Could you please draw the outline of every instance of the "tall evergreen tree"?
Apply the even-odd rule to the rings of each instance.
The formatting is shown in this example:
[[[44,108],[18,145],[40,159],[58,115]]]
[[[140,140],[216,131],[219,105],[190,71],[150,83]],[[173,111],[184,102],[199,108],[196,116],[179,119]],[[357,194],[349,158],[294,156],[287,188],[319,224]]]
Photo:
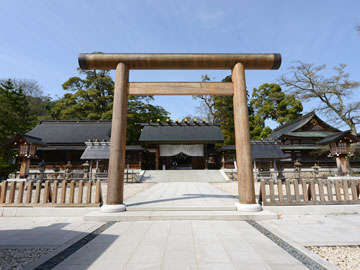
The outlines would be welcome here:
[[[114,91],[114,82],[110,76],[109,71],[87,71],[82,73],[86,78],[76,77],[72,77],[63,84],[63,90],[71,92],[65,94],[62,98],[57,101],[51,113],[55,119],[88,120],[110,120],[112,117],[112,111]],[[148,96],[144,97],[133,96],[129,96],[128,107],[127,144],[136,143],[141,131],[141,127],[135,123],[154,121],[157,119],[164,121],[168,116],[168,112],[160,106],[156,106],[149,103],[154,99]]]
[[[296,99],[294,95],[284,93],[281,88],[280,85],[272,83],[265,83],[256,88],[254,88],[252,94],[249,104],[253,111],[254,115],[255,115],[263,119],[270,119],[277,122],[281,125],[285,123],[296,119],[301,116],[303,108],[302,104],[300,100]]]
[[[7,143],[14,135],[16,133],[24,134],[36,125],[36,116],[31,113],[31,109],[27,98],[21,86],[16,86],[13,80],[9,79],[4,81],[0,82],[0,131],[0,177],[4,177],[14,169],[14,165],[9,162],[13,159],[14,155]]]
[[[215,99],[216,121],[220,123],[222,128],[223,133],[225,138],[225,144],[234,144],[235,142],[234,120],[233,117],[233,96],[216,96]],[[253,139],[263,139],[267,137],[271,133],[271,129],[265,125],[265,120],[258,115],[256,115],[249,102],[248,110],[249,114],[249,125],[250,137]],[[232,82],[231,76],[227,76],[221,81],[226,82]]]

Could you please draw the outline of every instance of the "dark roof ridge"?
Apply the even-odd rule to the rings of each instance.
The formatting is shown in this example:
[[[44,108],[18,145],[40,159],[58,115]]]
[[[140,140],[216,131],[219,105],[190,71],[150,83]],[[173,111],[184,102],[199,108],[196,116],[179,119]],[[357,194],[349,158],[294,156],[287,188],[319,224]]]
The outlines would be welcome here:
[[[169,126],[173,127],[180,126],[184,127],[187,126],[221,126],[221,124],[217,123],[195,123],[191,122],[185,123],[181,122],[175,123],[177,122],[171,122],[169,123],[165,122],[157,123],[159,122],[155,122],[153,123],[136,123],[137,125],[146,126]]]
[[[360,141],[360,139],[359,137],[352,134],[351,131],[352,130],[347,130],[339,132],[338,132],[332,135],[328,136],[321,140],[316,143],[320,145],[328,144],[346,135],[350,137],[355,142],[356,142]]]
[[[253,144],[280,144],[280,142],[276,140],[250,140],[250,143]]]
[[[34,139],[42,140],[42,138],[29,135],[25,134],[17,133],[16,135],[27,137]]]
[[[273,132],[277,131],[290,125],[295,123],[308,117],[311,115],[316,115],[314,110],[310,112],[306,114],[305,114],[294,120],[286,123],[274,129]]]
[[[40,119],[39,124],[46,123],[93,123],[106,122],[110,122],[113,120],[41,120]]]

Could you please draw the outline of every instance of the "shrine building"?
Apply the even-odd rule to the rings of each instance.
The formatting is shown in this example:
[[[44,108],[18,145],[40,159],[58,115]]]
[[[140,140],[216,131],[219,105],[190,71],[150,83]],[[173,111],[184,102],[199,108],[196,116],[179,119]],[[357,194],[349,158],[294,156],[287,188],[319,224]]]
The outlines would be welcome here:
[[[194,122],[172,122],[168,121],[164,123],[159,122],[141,123],[141,134],[136,145],[126,145],[126,168],[136,170],[209,169],[235,169],[235,145],[223,145],[224,139],[220,126],[198,121]],[[107,173],[110,149],[111,121],[86,121],[53,120],[49,121],[42,121],[32,130],[25,135],[41,142],[37,149],[36,156],[32,158],[30,168],[36,168],[42,160],[46,163],[46,169],[50,170],[56,167],[62,169],[70,162],[73,168],[81,169],[82,164],[87,161],[94,170]],[[335,159],[329,156],[329,146],[317,143],[327,138],[342,132],[320,119],[315,113],[311,112],[291,122],[277,128],[273,132],[265,141],[251,141],[253,168],[263,170],[293,168],[295,160],[301,162],[304,167],[311,167],[316,163],[322,166],[331,167],[336,167]],[[357,167],[360,163],[356,158],[351,160],[353,166]]]

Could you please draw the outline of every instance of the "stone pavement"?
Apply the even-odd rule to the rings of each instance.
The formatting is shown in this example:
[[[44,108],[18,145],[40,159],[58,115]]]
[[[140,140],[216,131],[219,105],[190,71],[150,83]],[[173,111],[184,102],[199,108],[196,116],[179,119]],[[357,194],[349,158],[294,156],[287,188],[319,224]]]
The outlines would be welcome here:
[[[72,217],[68,218],[62,217],[58,218],[36,217],[38,218],[30,217],[29,218],[23,217],[19,218],[15,217],[4,217],[0,219],[0,248],[13,248],[42,247],[50,248],[51,247],[58,247],[75,238],[84,236],[102,224],[97,222],[84,222],[81,217],[77,218]]]
[[[190,182],[171,182],[169,183],[156,183],[126,200],[128,207],[127,215],[145,211],[168,214],[168,212],[177,213],[187,212],[197,216],[200,212],[209,214],[209,220],[189,220],[190,216],[175,220],[126,221],[115,223],[100,233],[92,241],[87,242],[77,250],[70,248],[69,255],[55,269],[222,269],[307,269],[303,264],[246,221],[213,220],[217,211],[233,213],[236,196],[226,193],[208,183]],[[19,250],[26,247],[54,248],[58,251],[69,247],[96,229],[103,227],[104,223],[86,221],[80,218],[38,218],[5,218],[0,218],[0,248],[7,249],[14,248]],[[360,215],[334,215],[330,216],[310,215],[279,215],[277,219],[257,222],[291,245],[298,244],[300,248],[305,245],[360,244]],[[50,258],[49,254],[42,257],[43,262],[53,257],[54,253]],[[304,249],[298,249],[304,253]]]
[[[177,208],[179,209],[198,208],[204,210],[215,210],[215,208],[221,210],[235,210],[235,204],[237,197],[226,193],[208,183],[200,182],[169,182],[167,183],[156,183],[149,188],[126,200],[127,210],[130,211],[150,209],[150,210],[163,209],[173,209]]]
[[[82,248],[59,264],[55,269],[164,269],[174,270],[179,269],[250,269],[307,269],[306,267],[269,239],[260,233],[247,223],[243,221],[188,221],[145,221],[116,223]]]
[[[230,181],[221,170],[146,170],[141,180],[145,182],[190,182],[194,181],[199,182],[228,182]]]

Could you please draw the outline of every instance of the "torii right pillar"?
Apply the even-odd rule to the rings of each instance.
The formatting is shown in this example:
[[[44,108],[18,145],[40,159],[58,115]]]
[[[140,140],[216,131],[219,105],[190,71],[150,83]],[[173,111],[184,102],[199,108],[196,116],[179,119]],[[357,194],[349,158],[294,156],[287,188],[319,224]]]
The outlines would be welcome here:
[[[232,74],[232,79],[234,91],[233,98],[234,121],[235,137],[236,158],[239,201],[236,206],[239,211],[246,211],[248,212],[261,211],[262,209],[261,205],[256,203],[254,182],[252,164],[250,139],[248,110],[245,74],[245,68],[242,63],[238,63],[233,67]]]

